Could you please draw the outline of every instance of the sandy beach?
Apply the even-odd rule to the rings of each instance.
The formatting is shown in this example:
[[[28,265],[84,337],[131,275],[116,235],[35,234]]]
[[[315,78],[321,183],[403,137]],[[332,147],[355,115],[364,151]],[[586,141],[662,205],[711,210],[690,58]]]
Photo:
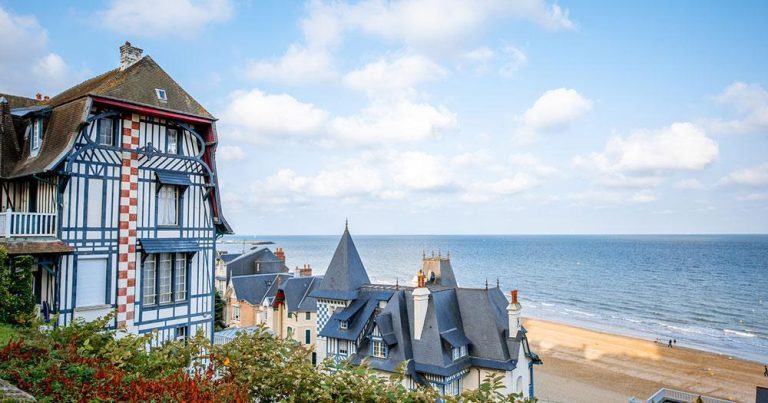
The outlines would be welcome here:
[[[755,385],[768,387],[768,378],[763,376],[763,365],[722,355],[690,349],[680,346],[672,348],[647,340],[603,333],[537,319],[525,319],[531,347],[544,360],[544,365],[535,368],[536,395],[542,402],[627,402],[629,397],[634,396],[643,401],[662,387],[686,391],[741,402],[755,402]]]

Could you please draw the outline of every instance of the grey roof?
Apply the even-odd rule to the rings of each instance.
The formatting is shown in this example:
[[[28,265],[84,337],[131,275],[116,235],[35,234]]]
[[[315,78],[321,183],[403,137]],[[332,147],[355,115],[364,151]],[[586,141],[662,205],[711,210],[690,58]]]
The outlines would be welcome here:
[[[370,283],[367,273],[347,227],[344,232],[341,238],[320,286],[313,293],[313,297],[346,300],[353,300],[357,295],[358,289],[365,284]]]
[[[440,256],[434,257],[436,256],[428,257],[424,256],[422,260],[422,270],[425,274],[429,284],[437,285],[447,287],[457,287],[458,285],[449,258]]]
[[[282,281],[286,281],[290,276],[286,274],[262,274],[258,275],[232,276],[231,282],[238,300],[244,300],[254,305],[261,304],[265,298],[274,297],[279,287],[279,277]]]
[[[310,291],[317,286],[322,279],[320,276],[311,276],[309,277],[296,277],[290,278],[283,283],[280,288],[284,293],[286,305],[289,313],[300,311],[305,312],[316,312],[317,309],[316,298],[309,296]]]
[[[357,353],[351,360],[354,364],[366,359],[372,368],[393,372],[403,360],[412,360],[413,366],[412,371],[443,376],[449,376],[472,366],[496,369],[511,370],[516,367],[519,349],[525,335],[524,330],[509,337],[508,320],[506,309],[508,302],[499,289],[437,288],[430,288],[430,294],[425,322],[420,340],[413,339],[413,302],[412,289],[397,290],[389,300],[386,307],[377,314],[375,321],[384,340],[390,347],[387,359],[369,356],[369,339],[363,338]],[[452,348],[468,344],[468,356],[455,361],[452,358]]]
[[[236,257],[227,262],[227,272],[229,277],[256,274],[269,274],[284,273],[289,270],[282,261],[267,248],[257,248]]]
[[[220,255],[219,258],[226,263],[230,262],[235,259],[242,255],[240,254],[222,254],[224,255]]]

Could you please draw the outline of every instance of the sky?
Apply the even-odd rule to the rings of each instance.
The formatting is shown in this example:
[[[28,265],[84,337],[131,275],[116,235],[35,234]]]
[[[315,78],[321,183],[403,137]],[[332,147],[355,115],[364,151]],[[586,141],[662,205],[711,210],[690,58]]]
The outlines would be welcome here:
[[[245,1],[241,0],[25,1],[0,0],[0,91],[31,97],[37,92],[52,95],[83,80],[119,66],[119,46],[127,40],[151,56],[218,119],[218,171],[225,216],[239,235],[339,234],[347,217],[355,234],[553,234],[768,233],[768,23],[768,2],[500,0]]]

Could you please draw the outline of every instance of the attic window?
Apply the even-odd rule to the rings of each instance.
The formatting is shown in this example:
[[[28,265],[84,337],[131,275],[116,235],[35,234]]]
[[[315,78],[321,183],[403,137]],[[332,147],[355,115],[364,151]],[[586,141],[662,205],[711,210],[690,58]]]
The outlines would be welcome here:
[[[345,330],[348,328],[348,321],[344,320],[343,320],[341,321],[340,322],[340,329]]]
[[[43,130],[43,118],[35,118],[33,122],[30,149],[31,147],[32,154],[36,155],[40,148],[42,142]]]
[[[167,102],[167,94],[165,90],[163,89],[155,89],[157,97],[161,102]]]

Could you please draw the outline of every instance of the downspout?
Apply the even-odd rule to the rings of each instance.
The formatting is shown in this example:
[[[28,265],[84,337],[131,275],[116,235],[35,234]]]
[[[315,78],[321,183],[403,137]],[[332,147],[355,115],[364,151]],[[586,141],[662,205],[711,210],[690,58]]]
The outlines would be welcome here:
[[[529,398],[534,398],[534,381],[533,364],[533,360],[530,360],[528,363],[530,377],[529,388]]]

